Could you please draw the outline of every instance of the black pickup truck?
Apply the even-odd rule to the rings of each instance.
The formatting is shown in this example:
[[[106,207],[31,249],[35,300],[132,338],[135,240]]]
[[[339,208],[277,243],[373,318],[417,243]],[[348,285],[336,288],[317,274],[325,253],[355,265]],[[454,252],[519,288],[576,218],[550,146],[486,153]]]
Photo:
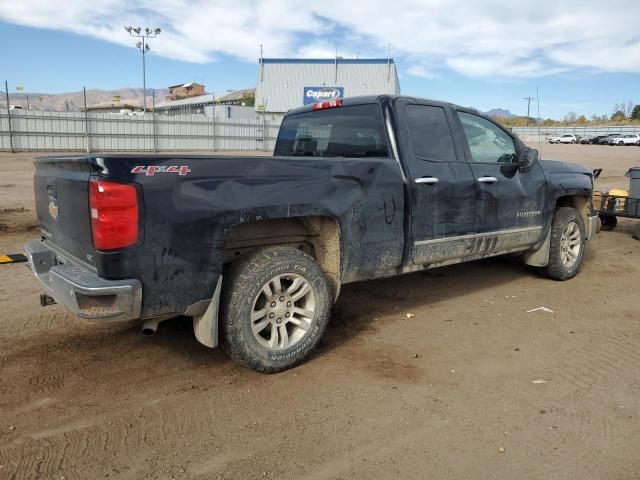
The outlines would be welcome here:
[[[332,303],[337,300],[342,284],[389,276],[515,252],[545,276],[557,280],[571,279],[581,268],[587,240],[595,233],[597,219],[592,210],[593,177],[587,169],[571,164],[543,160],[508,130],[475,110],[441,102],[401,96],[377,96],[323,102],[289,111],[282,122],[273,157],[101,154],[36,158],[35,193],[42,238],[26,244],[31,267],[46,292],[40,301],[62,303],[80,317],[98,323],[145,320],[147,329],[154,331],[159,321],[176,316],[192,317],[196,339],[211,348],[221,343],[230,356],[244,365],[263,372],[275,372],[294,366],[309,356],[327,327]]]

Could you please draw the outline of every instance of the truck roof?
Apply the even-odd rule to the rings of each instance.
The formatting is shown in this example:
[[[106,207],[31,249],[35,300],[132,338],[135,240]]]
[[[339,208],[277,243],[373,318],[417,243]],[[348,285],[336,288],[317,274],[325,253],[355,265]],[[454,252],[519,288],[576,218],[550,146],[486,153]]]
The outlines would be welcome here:
[[[342,106],[349,106],[374,103],[392,102],[401,98],[422,101],[427,101],[436,105],[445,106],[451,106],[457,109],[474,112],[483,115],[485,115],[473,108],[460,106],[452,103],[444,101],[411,96],[402,95],[381,94],[383,95],[372,95],[347,97],[343,99]],[[309,112],[313,110],[313,104],[310,104],[292,109],[287,112],[287,115]]]

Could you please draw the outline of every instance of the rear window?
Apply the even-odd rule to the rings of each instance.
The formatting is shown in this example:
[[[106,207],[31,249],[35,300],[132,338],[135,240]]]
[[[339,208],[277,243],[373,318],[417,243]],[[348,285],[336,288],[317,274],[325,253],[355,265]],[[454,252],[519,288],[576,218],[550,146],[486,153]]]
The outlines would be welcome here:
[[[367,157],[385,158],[389,156],[383,122],[380,109],[377,104],[367,104],[319,110],[286,116],[281,126],[274,154],[282,156],[337,157],[348,157],[352,158]]]

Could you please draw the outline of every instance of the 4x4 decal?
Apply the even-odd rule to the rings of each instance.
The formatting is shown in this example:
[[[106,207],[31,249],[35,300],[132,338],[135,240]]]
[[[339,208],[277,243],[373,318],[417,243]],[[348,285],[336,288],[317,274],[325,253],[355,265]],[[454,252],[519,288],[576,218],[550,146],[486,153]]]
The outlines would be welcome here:
[[[180,166],[161,166],[151,165],[147,166],[139,165],[130,170],[132,174],[139,174],[143,173],[147,176],[153,176],[157,173],[176,173],[180,176],[185,176],[192,171],[188,166],[184,165]]]

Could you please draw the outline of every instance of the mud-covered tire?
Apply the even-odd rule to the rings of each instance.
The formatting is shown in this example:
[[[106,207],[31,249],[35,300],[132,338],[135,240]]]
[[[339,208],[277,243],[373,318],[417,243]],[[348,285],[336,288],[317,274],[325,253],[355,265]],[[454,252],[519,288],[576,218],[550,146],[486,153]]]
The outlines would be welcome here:
[[[561,207],[556,210],[551,228],[549,259],[548,266],[540,268],[540,273],[544,276],[551,279],[562,281],[567,280],[572,278],[581,270],[585,253],[586,245],[586,233],[584,223],[580,214],[576,209],[569,207]],[[568,256],[566,252],[566,238],[567,232],[574,232],[571,236],[577,236],[579,243],[579,250],[576,254],[575,260],[570,264],[567,263]]]
[[[307,359],[317,346],[329,322],[332,301],[324,274],[312,257],[297,249],[289,247],[270,247],[259,250],[240,259],[229,267],[223,282],[220,323],[221,344],[228,355],[245,367],[264,373],[274,373],[294,367]],[[313,297],[314,316],[304,332],[298,331],[298,324],[293,323],[294,313],[290,313],[291,319],[275,325],[276,318],[267,326],[272,337],[274,328],[277,344],[286,336],[288,345],[290,337],[278,329],[293,325],[297,335],[301,335],[292,346],[286,348],[284,343],[271,348],[260,343],[270,343],[268,338],[260,340],[257,333],[253,331],[258,322],[252,319],[252,314],[256,314],[256,301],[267,301],[263,288],[267,283],[271,292],[275,294],[276,290],[270,282],[277,277],[281,288],[281,293],[286,294],[285,287],[288,275],[308,281]],[[271,302],[266,302],[264,308],[271,309]],[[294,300],[292,308],[295,308],[298,300]],[[286,309],[286,304],[276,306]],[[266,320],[271,313],[261,319]],[[275,299],[276,304],[281,297]],[[276,313],[277,317],[284,316]]]

